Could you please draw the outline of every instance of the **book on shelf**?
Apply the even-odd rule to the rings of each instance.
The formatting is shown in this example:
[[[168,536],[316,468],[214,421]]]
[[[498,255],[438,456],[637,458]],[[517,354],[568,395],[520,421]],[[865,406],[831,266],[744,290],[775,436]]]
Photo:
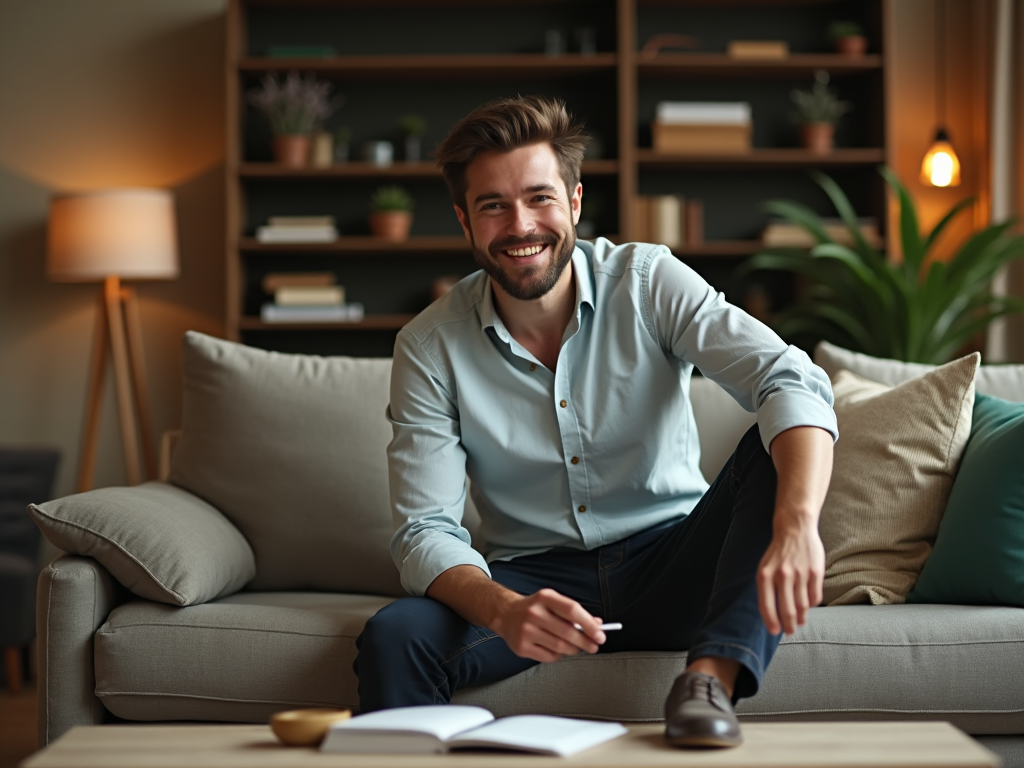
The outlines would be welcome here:
[[[263,243],[313,243],[332,242],[338,238],[338,232],[334,226],[282,226],[267,225],[256,228],[256,241]]]
[[[262,278],[261,285],[263,291],[269,294],[274,294],[279,288],[292,286],[299,287],[332,286],[336,284],[336,275],[332,272],[269,272]]]
[[[750,152],[752,147],[752,121],[750,104],[746,102],[659,102],[656,107],[656,116],[652,128],[652,145],[656,152],[671,154],[738,154]]]
[[[336,220],[334,216],[326,215],[317,215],[315,216],[269,216],[267,224],[273,227],[336,227]]]
[[[788,43],[780,40],[731,40],[727,46],[727,54],[730,58],[747,60],[784,59],[789,55]]]
[[[684,198],[676,195],[658,195],[654,196],[636,196],[633,205],[633,220],[636,231],[636,241],[667,245],[671,249],[699,246],[703,243],[703,204],[701,200]]]
[[[337,285],[330,286],[283,286],[274,291],[274,303],[278,306],[329,306],[341,305],[345,303],[345,290],[343,286]]]
[[[261,308],[260,316],[265,323],[314,322],[358,322],[363,320],[365,316],[364,306],[360,303],[351,303],[336,305],[279,306],[274,303],[267,302]]]
[[[519,715],[495,719],[492,713],[482,707],[457,705],[428,705],[376,711],[332,724],[321,746],[321,751],[336,753],[443,753],[460,749],[499,749],[558,756],[568,756],[626,734],[628,730],[620,724],[541,715]]]
[[[762,232],[762,243],[764,247],[787,247],[810,248],[818,244],[817,240],[802,227],[794,223],[786,221],[771,221]],[[854,238],[845,224],[841,219],[829,218],[822,220],[823,227],[827,235],[836,242],[848,246],[854,245]],[[872,247],[879,248],[883,245],[876,219],[869,217],[858,219],[858,227],[861,235]]]

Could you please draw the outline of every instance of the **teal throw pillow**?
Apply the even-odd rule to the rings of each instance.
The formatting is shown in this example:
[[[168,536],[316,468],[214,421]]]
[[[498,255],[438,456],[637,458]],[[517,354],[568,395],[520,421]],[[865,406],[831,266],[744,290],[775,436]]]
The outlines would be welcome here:
[[[1024,446],[1024,404],[1011,402],[979,393],[975,399],[972,428],[938,533],[935,545],[914,588],[908,596],[908,602],[1024,606]]]

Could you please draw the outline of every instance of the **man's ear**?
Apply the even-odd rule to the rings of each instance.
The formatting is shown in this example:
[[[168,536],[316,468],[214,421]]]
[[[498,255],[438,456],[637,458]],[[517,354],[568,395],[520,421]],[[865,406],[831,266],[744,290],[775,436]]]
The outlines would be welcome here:
[[[453,207],[461,226],[468,241],[472,242],[472,238],[469,223],[468,215],[464,209],[455,203]]]
[[[581,212],[582,190],[582,184],[578,183],[571,197],[572,220],[574,225],[578,224]]]

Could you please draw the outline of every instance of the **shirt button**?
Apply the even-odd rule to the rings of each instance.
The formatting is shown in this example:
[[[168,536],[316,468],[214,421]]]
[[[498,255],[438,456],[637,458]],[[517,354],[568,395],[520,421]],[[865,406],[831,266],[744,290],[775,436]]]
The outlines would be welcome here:
[[[572,457],[571,462],[574,466],[575,465],[579,463],[579,458],[574,456],[575,457]]]
[[[529,369],[531,371],[535,371],[537,367],[537,365],[535,364],[530,364]]]
[[[564,408],[567,407],[567,401],[563,399],[563,400],[560,401],[560,407]]]
[[[577,510],[581,513],[586,513],[587,509],[585,505],[580,505]]]

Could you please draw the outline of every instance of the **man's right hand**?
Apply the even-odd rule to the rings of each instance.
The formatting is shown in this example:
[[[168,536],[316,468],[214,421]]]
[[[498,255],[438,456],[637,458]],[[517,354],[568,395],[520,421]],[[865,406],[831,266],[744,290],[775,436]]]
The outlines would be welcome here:
[[[551,589],[542,589],[532,595],[523,596],[493,581],[476,566],[460,565],[452,568],[439,575],[427,590],[427,596],[446,605],[472,624],[486,627],[497,633],[517,655],[543,662],[552,662],[581,652],[595,653],[605,641],[605,633],[600,630],[601,619],[590,615],[579,603]],[[573,625],[578,623],[582,630]]]
[[[515,654],[542,662],[552,662],[581,652],[596,653],[600,644],[605,643],[605,633],[599,629],[601,620],[592,616],[575,601],[551,589],[543,589],[527,597],[519,596],[499,613],[491,628],[501,636]],[[576,629],[575,624],[579,624],[584,630]]]

